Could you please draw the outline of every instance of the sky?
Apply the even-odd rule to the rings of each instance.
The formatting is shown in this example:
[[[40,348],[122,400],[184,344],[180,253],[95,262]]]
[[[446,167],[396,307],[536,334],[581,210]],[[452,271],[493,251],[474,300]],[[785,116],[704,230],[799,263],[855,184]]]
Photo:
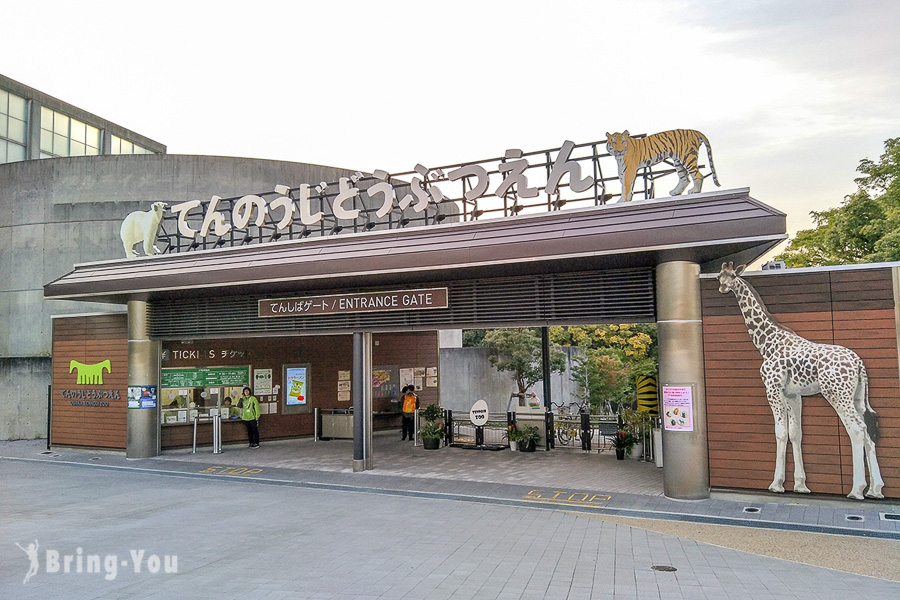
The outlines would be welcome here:
[[[409,1],[251,2],[160,1],[149,3],[50,0],[8,3],[2,10],[0,73],[165,144],[169,153],[251,157],[311,163],[365,171],[409,172],[418,163],[433,166],[473,161],[502,155],[509,147],[528,151],[559,147],[565,139],[580,143],[605,140],[606,132],[652,133],[677,128],[697,129],[708,135],[722,189],[748,187],[753,197],[788,214],[788,233],[814,226],[809,213],[835,207],[855,189],[856,168],[862,158],[878,159],[886,139],[900,135],[900,12],[895,1],[776,0],[770,1],[702,0]],[[716,189],[708,179],[703,191]]]

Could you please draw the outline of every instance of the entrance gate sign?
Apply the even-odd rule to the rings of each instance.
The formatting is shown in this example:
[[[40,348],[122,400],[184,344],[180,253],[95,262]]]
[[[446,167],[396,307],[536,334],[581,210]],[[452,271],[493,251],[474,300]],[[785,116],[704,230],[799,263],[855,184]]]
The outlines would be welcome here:
[[[266,299],[258,301],[258,317],[276,317],[341,314],[349,313],[448,308],[448,287],[393,291],[325,295],[275,299]]]
[[[610,193],[606,183],[620,179],[618,158],[609,154],[605,140],[578,144],[566,139],[559,148],[527,152],[517,149],[507,149],[502,156],[477,161],[430,168],[419,164],[411,171],[392,174],[378,168],[370,175],[356,172],[335,182],[301,183],[290,186],[277,182],[269,190],[226,198],[214,195],[208,200],[197,199],[174,204],[162,219],[159,242],[162,253],[182,252],[337,234],[438,224],[448,219],[464,221],[513,216],[524,213],[603,205],[619,194]],[[668,164],[654,170],[652,165],[640,169],[633,193],[638,198],[653,198],[654,179],[677,171]]]
[[[475,402],[470,410],[470,420],[475,426],[480,427],[485,425],[489,419],[489,408],[485,400],[482,399]]]

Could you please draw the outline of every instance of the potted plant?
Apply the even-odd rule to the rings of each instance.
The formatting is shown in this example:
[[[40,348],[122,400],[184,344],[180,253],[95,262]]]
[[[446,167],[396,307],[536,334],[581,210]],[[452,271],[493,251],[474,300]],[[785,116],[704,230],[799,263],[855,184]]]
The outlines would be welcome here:
[[[611,439],[611,446],[616,450],[616,458],[619,460],[623,460],[626,454],[631,454],[632,448],[637,441],[634,435],[627,429],[619,429]]]
[[[511,450],[516,451],[519,443],[522,439],[522,432],[517,429],[513,424],[508,429],[507,435]]]
[[[536,444],[540,439],[540,431],[537,426],[529,425],[524,425],[519,432],[521,438],[518,442],[519,450],[525,452],[534,452],[536,448]]]
[[[649,433],[650,423],[650,416],[648,412],[636,410],[632,408],[623,408],[620,414],[625,429],[632,433],[635,443],[642,445],[637,454],[636,458],[642,458],[643,452],[643,446],[642,442]]]
[[[425,419],[426,423],[419,429],[419,434],[423,441],[423,445],[425,449],[431,450],[440,448],[440,442],[444,435],[444,426],[439,420],[442,416],[442,410],[438,404],[430,404],[420,411],[421,416]]]

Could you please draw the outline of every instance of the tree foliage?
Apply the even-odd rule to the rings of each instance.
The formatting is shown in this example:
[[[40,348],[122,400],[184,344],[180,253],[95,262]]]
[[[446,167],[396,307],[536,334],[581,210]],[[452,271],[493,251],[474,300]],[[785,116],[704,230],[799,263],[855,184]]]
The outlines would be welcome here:
[[[815,229],[800,231],[776,260],[782,260],[790,267],[800,267],[900,260],[900,138],[891,138],[884,142],[885,151],[877,162],[867,159],[861,160],[857,170],[862,176],[854,180],[858,187],[856,192],[846,197],[839,207],[811,214],[816,225]]]
[[[551,343],[558,346],[575,346],[586,350],[593,350],[605,355],[615,357],[622,365],[627,365],[632,375],[657,376],[657,329],[655,324],[619,324],[604,325],[549,327]]]
[[[633,368],[631,364],[622,362],[616,355],[605,354],[602,350],[594,349],[587,349],[585,355],[576,358],[572,371],[572,379],[580,385],[578,396],[583,400],[588,400],[593,414],[609,412],[615,413],[621,405],[629,403],[629,392],[633,386]]]
[[[498,371],[511,373],[516,383],[518,392],[523,394],[537,382],[543,379],[541,335],[537,330],[524,328],[526,329],[498,329],[487,332],[483,339],[483,345],[492,350],[489,360]],[[566,367],[565,354],[551,347],[550,352],[550,372],[563,372]]]
[[[572,378],[580,387],[579,398],[589,400],[592,413],[605,412],[617,412],[619,407],[630,404],[633,400],[634,377],[638,375],[657,376],[657,329],[655,324],[601,325],[554,327],[549,328],[551,342],[557,345],[572,345],[584,350],[585,354],[575,360]]]

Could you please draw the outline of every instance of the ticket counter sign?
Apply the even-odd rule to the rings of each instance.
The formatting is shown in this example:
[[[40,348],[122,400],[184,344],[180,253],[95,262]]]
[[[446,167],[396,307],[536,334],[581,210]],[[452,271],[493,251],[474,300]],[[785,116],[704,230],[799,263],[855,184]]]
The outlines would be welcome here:
[[[249,386],[250,378],[250,369],[247,365],[240,367],[209,367],[187,368],[171,368],[163,369],[161,387],[166,389],[173,388],[192,388],[234,386]]]
[[[663,386],[663,421],[664,429],[671,431],[693,431],[693,411],[692,386]]]

